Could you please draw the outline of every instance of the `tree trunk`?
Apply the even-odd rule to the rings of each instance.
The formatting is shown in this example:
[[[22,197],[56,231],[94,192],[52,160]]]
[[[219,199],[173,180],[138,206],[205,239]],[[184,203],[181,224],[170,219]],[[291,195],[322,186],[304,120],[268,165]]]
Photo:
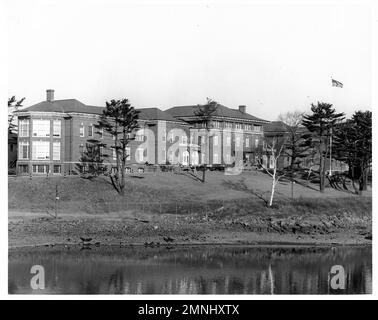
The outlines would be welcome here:
[[[275,178],[274,176],[272,183],[271,195],[270,198],[269,203],[269,207],[271,207],[273,203],[274,196],[276,184],[275,179]]]
[[[321,155],[320,160],[319,172],[320,176],[320,191],[323,192],[324,192],[325,188],[325,157],[322,153]]]
[[[206,170],[206,166],[204,163],[203,167],[202,182],[205,183]]]

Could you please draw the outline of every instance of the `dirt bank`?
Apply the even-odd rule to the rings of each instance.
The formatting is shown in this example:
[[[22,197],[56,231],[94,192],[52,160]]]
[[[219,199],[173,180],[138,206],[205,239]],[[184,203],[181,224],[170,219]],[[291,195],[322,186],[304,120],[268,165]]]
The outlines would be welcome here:
[[[275,214],[260,214],[236,216],[223,216],[219,213],[193,214],[188,215],[154,214],[138,214],[131,212],[110,213],[105,215],[73,214],[62,214],[56,219],[44,214],[17,212],[11,211],[9,215],[9,247],[33,245],[76,244],[81,242],[80,237],[92,238],[91,243],[99,245],[127,245],[136,244],[152,246],[183,244],[248,244],[285,243],[335,245],[371,244],[371,213],[365,213],[357,214],[348,212],[331,214],[324,214],[288,215],[282,216]]]

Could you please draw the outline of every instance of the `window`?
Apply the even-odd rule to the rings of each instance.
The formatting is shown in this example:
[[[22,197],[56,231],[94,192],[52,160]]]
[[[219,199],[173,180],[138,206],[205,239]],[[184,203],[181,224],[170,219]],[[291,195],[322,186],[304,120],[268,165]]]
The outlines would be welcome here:
[[[246,142],[245,146],[248,147],[249,147],[249,138],[246,138],[245,141]]]
[[[88,126],[88,137],[93,137],[93,125],[89,125],[91,126]],[[114,140],[114,135],[113,138]]]
[[[172,149],[171,151],[170,149],[168,156],[168,161],[171,163],[173,163],[174,158],[173,153]]]
[[[50,120],[33,120],[33,136],[36,137],[50,137]]]
[[[225,128],[227,128],[231,129],[232,127],[232,123],[230,122],[226,122],[225,124]]]
[[[185,165],[189,165],[189,153],[188,151],[184,151],[182,154],[182,164]]]
[[[220,122],[218,121],[213,121],[213,128],[219,128],[220,126]]]
[[[125,149],[126,155],[127,155],[126,160],[130,160],[131,152],[131,151],[130,147],[126,147]]]
[[[19,165],[19,173],[29,173],[29,166],[27,165]]]
[[[135,139],[137,141],[144,141],[144,129],[141,129],[137,131]]]
[[[226,145],[229,146],[231,145],[231,138],[232,137],[228,136],[226,138]]]
[[[50,142],[48,141],[33,141],[32,146],[32,159],[35,160],[46,160],[50,159]]]
[[[22,137],[29,137],[29,123],[30,125],[29,119],[24,119],[19,121],[19,136]]]
[[[53,168],[53,173],[56,174],[60,174],[61,172],[61,165],[54,165]]]
[[[255,125],[254,126],[254,131],[261,132],[261,126]]]
[[[27,142],[21,141],[19,144],[19,158],[22,159],[29,159],[29,142]]]
[[[219,163],[219,158],[217,153],[214,153],[214,156],[213,163]]]
[[[214,136],[213,141],[214,146],[218,146],[218,136]]]
[[[184,135],[182,137],[182,144],[187,144],[187,137],[188,136]]]
[[[144,158],[143,156],[144,150],[143,148],[137,148],[136,153],[136,161],[141,162],[143,162]]]
[[[240,137],[236,137],[236,146],[239,147],[240,147]]]
[[[48,173],[49,171],[49,166],[47,165],[33,165],[32,168],[33,173],[37,173],[41,174]]]
[[[259,140],[257,137],[255,140],[255,147],[256,149],[259,145]]]
[[[85,132],[84,131],[84,124],[82,123],[80,124],[79,133],[80,137],[84,137]]]
[[[226,155],[226,160],[227,164],[230,164],[231,160],[230,154],[228,152]]]
[[[61,120],[54,120],[53,123],[53,137],[61,137]]]
[[[169,133],[169,138],[168,139],[170,143],[173,143],[174,141],[174,136],[173,131],[172,129]]]
[[[53,160],[60,160],[60,157],[61,145],[59,141],[54,141],[53,144]]]

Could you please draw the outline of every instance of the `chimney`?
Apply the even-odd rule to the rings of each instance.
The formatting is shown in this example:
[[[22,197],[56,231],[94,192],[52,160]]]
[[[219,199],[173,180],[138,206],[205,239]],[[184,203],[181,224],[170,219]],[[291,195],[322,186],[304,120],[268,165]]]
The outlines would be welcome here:
[[[239,111],[243,113],[246,113],[246,106],[244,105],[240,105],[239,107]]]
[[[54,90],[52,89],[47,89],[46,92],[46,100],[50,102],[54,101]]]

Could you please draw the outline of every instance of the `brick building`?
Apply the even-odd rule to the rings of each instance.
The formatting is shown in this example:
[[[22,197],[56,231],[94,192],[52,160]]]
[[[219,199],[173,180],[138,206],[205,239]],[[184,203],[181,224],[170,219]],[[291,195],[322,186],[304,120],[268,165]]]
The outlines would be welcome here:
[[[171,108],[165,111],[175,118],[190,124],[190,144],[198,148],[190,153],[194,156],[191,162],[195,164],[225,165],[234,164],[236,160],[253,163],[258,153],[262,149],[264,133],[262,125],[269,121],[260,119],[246,113],[246,106],[241,106],[237,109],[233,109],[219,104],[216,110],[212,115],[210,125],[210,132],[206,134],[205,123],[195,114],[199,106],[179,106]],[[195,152],[198,151],[198,156]]]
[[[206,131],[204,124],[195,114],[197,106],[186,106],[174,107],[164,111],[157,108],[141,108],[138,122],[139,128],[135,133],[135,139],[130,142],[126,151],[129,156],[126,164],[139,166],[147,164],[159,165],[168,164],[179,164],[184,166],[205,164],[210,165],[231,165],[237,162],[254,162],[258,152],[262,148],[264,132],[263,125],[268,122],[246,113],[246,106],[241,106],[237,109],[232,109],[219,104],[217,109],[212,118],[210,132]],[[20,110],[16,113],[18,120],[18,149],[17,170],[19,174],[69,174],[77,172],[80,159],[92,140],[96,140],[106,145],[101,151],[104,156],[104,164],[110,168],[115,167],[116,159],[115,153],[111,147],[114,139],[108,133],[99,131],[95,126],[104,108],[96,106],[87,105],[75,99],[54,100],[54,90],[48,89],[46,100],[24,109]]]

